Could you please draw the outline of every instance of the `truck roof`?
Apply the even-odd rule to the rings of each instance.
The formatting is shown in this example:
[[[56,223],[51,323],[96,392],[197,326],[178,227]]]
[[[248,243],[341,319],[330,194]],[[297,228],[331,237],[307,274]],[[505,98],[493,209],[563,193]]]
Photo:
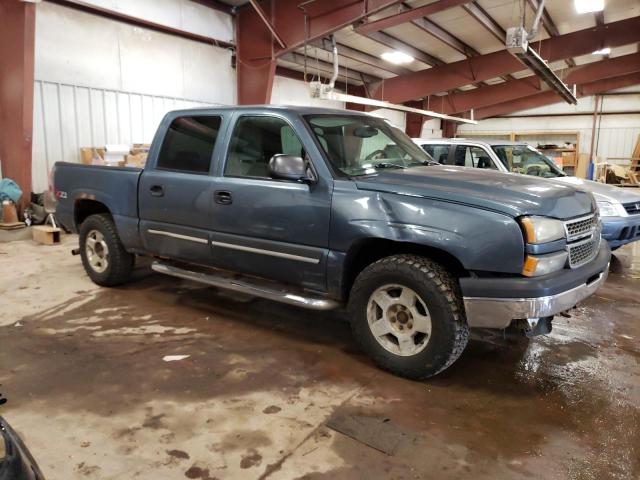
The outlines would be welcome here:
[[[478,144],[483,144],[491,146],[504,145],[511,145],[515,146],[522,145],[526,145],[527,143],[522,141],[518,142],[503,140],[495,140],[479,139],[459,137],[455,138],[426,138],[428,139],[416,138],[412,139],[415,143],[436,144],[473,143]]]
[[[375,116],[364,112],[330,108],[304,106],[296,105],[266,105],[246,105],[212,106],[196,108],[180,109],[173,111],[170,113],[179,112],[182,114],[186,112],[213,113],[223,111],[263,110],[277,112],[293,112],[301,115],[320,114],[352,115]]]

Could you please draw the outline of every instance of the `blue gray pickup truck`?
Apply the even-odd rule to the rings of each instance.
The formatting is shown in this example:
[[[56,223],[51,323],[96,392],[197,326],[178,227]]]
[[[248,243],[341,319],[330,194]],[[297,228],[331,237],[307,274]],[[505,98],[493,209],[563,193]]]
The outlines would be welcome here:
[[[136,255],[155,257],[152,268],[158,272],[312,309],[326,310],[347,307],[355,339],[378,365],[401,376],[424,379],[444,370],[458,358],[467,344],[469,328],[518,329],[529,335],[549,333],[553,316],[570,308],[593,293],[606,279],[611,250],[601,239],[601,226],[592,194],[533,177],[439,165],[403,133],[380,118],[354,112],[301,107],[254,106],[175,111],[166,115],[155,136],[145,169],[56,164],[53,176],[58,218],[66,228],[79,233],[80,251],[86,272],[97,285],[112,286],[128,281]]]

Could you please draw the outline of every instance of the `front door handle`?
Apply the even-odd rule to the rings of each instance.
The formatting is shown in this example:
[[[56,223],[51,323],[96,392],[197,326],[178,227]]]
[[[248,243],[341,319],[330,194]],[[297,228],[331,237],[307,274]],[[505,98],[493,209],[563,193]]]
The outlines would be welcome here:
[[[161,185],[152,185],[149,190],[152,196],[160,197],[164,196],[164,187]]]
[[[215,191],[214,194],[214,199],[217,204],[226,205],[228,205],[232,203],[232,197],[231,192],[227,191]]]

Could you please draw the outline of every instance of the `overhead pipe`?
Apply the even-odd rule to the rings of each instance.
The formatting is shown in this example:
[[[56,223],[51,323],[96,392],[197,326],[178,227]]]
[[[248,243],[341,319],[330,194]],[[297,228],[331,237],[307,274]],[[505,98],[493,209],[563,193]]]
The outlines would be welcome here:
[[[338,77],[339,71],[339,64],[337,44],[336,42],[335,35],[332,34],[331,37],[332,46],[333,66],[333,74],[330,80],[329,84],[329,88],[332,90]]]
[[[539,27],[542,15],[543,15],[544,9],[545,0],[540,0],[536,14],[531,29],[531,31],[526,38],[530,41],[534,39],[538,32]],[[523,24],[524,22],[524,11],[523,13]]]

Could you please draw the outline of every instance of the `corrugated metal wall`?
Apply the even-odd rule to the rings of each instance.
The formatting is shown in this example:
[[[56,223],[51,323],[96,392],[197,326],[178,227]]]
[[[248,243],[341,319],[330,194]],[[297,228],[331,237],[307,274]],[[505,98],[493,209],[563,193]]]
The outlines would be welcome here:
[[[98,147],[110,144],[150,143],[157,127],[163,116],[170,110],[207,106],[207,104],[199,101],[72,85],[36,80],[34,88],[33,189],[36,193],[45,190],[48,185],[48,173],[56,161],[80,162],[80,147]]]

